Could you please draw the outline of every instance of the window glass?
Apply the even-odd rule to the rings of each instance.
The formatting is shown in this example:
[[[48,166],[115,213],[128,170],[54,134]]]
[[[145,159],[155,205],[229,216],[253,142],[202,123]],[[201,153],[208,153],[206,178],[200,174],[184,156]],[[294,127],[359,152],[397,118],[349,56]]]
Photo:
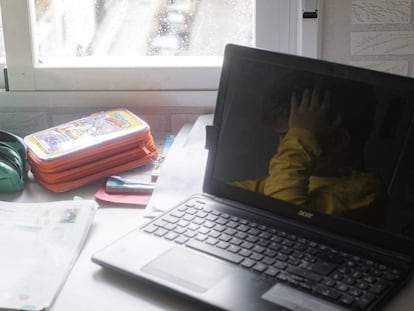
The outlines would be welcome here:
[[[229,42],[238,44],[249,45],[254,45],[254,8],[255,0],[74,0],[35,0],[35,42],[40,62],[47,62],[48,58],[100,56],[130,57],[149,56],[222,56],[224,49],[224,45]]]
[[[3,62],[4,62],[5,58],[4,38],[3,33],[3,25],[1,15],[1,7],[0,9],[0,63]]]

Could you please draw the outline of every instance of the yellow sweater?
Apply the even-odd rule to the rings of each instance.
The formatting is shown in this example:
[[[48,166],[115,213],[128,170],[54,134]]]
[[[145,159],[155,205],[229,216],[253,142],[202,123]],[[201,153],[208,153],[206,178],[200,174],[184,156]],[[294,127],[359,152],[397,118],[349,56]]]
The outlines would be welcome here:
[[[297,128],[291,128],[279,146],[278,153],[272,158],[269,164],[269,175],[254,180],[238,181],[233,184],[248,190],[253,191],[292,203],[298,205],[305,205],[317,210],[330,214],[337,214],[371,205],[376,198],[381,188],[380,180],[374,174],[354,171],[350,176],[328,177],[310,176],[316,161],[321,152],[321,150],[313,133],[305,129]]]

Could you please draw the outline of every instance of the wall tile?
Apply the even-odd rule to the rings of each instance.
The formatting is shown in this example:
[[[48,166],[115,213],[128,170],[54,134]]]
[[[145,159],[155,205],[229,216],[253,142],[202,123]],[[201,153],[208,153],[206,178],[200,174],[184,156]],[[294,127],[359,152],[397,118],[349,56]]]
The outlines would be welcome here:
[[[411,15],[411,10],[412,0],[354,0],[352,3],[352,24],[406,24],[410,23]]]
[[[409,66],[408,61],[353,61],[349,64],[356,66],[384,72],[407,76],[408,74]]]
[[[414,54],[414,31],[398,31],[380,32],[377,31],[373,32],[351,32],[351,55],[401,55]]]

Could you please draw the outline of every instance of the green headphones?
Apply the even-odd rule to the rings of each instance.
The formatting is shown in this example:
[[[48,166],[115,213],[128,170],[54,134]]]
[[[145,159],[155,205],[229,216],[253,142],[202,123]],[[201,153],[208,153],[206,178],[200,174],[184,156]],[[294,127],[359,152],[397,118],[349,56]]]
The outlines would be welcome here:
[[[26,146],[23,139],[11,133],[4,131],[0,131],[0,192],[14,192],[22,190],[24,186],[24,181],[26,173]]]

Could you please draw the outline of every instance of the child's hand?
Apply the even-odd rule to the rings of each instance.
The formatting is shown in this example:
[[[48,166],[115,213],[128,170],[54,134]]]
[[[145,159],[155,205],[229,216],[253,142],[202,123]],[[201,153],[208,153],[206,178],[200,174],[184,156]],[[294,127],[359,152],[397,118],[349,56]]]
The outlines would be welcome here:
[[[305,89],[299,106],[296,94],[292,94],[291,100],[289,120],[289,128],[303,128],[313,132],[316,134],[325,133],[339,126],[341,122],[341,119],[339,115],[333,122],[330,122],[327,113],[330,102],[330,92],[328,91],[324,92],[323,99],[321,100],[318,90],[313,90]]]

